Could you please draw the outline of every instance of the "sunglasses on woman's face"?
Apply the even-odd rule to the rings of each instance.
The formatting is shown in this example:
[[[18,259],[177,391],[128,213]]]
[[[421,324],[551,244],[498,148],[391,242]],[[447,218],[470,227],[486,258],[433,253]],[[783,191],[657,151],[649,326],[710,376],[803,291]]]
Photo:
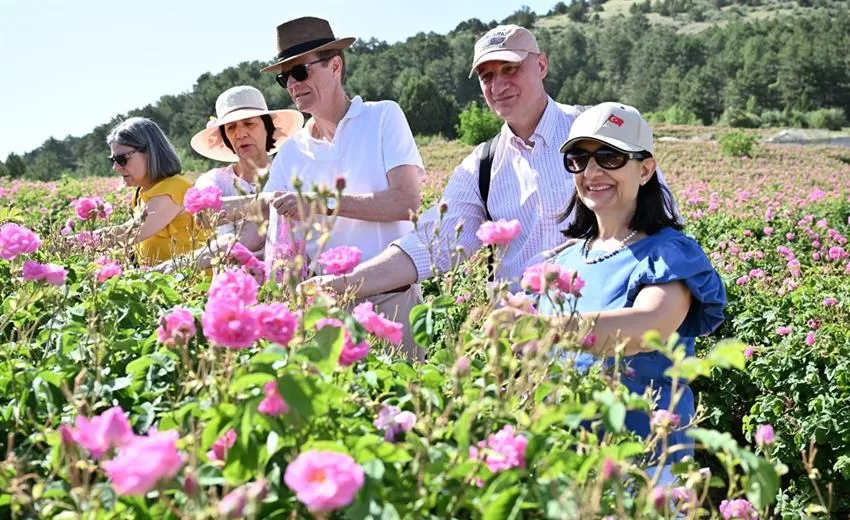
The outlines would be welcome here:
[[[331,58],[326,58],[313,61],[308,63],[300,64],[294,66],[288,70],[280,73],[276,76],[276,80],[281,87],[285,89],[287,88],[288,80],[291,75],[296,81],[303,81],[307,79],[309,75],[309,66],[318,63],[329,60]]]
[[[625,152],[604,146],[592,152],[578,148],[573,149],[564,153],[564,165],[567,171],[574,174],[582,173],[586,168],[591,157],[593,157],[598,166],[606,170],[615,170],[623,167],[631,159],[642,160],[651,157],[651,153],[645,151],[637,152]]]
[[[127,164],[130,157],[141,150],[132,150],[121,154],[107,157],[112,161],[113,165],[117,163],[120,167],[125,167]]]

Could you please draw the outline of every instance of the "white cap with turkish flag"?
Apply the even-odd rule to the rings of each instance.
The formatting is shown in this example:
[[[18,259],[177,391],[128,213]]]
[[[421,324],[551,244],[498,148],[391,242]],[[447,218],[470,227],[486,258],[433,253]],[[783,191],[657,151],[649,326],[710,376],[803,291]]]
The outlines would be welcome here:
[[[647,151],[654,154],[654,140],[650,126],[637,109],[620,103],[606,102],[594,106],[580,114],[573,123],[567,140],[559,150],[563,153],[572,148],[580,140],[591,140],[606,144],[622,151],[631,152]]]

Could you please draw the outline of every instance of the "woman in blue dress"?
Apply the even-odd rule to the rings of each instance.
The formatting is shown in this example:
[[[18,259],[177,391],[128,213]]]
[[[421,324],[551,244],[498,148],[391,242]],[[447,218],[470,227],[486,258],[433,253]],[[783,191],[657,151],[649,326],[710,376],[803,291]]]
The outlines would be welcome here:
[[[625,341],[623,383],[633,392],[641,394],[650,386],[657,395],[657,410],[669,410],[673,381],[663,373],[672,363],[667,357],[643,346],[641,339],[646,332],[656,329],[664,339],[677,332],[688,355],[693,356],[695,337],[712,332],[722,323],[726,294],[720,277],[697,242],[681,232],[682,226],[669,191],[657,180],[652,131],[637,109],[617,103],[602,103],[582,113],[573,124],[567,141],[562,147],[565,168],[575,179],[576,189],[564,213],[564,219],[572,218],[564,234],[579,241],[548,260],[564,269],[575,271],[586,283],[575,308],[582,318],[594,321],[595,344],[578,356],[577,365],[587,365],[589,361],[602,361],[610,366],[613,362],[614,347]],[[693,393],[686,386],[674,409],[681,427],[668,436],[668,446],[683,444],[686,448],[673,453],[665,460],[668,464],[693,454],[692,442],[684,433],[695,412]],[[626,427],[643,437],[650,435],[650,415],[631,410],[626,416]],[[541,298],[537,311],[543,315],[559,313],[548,298]]]

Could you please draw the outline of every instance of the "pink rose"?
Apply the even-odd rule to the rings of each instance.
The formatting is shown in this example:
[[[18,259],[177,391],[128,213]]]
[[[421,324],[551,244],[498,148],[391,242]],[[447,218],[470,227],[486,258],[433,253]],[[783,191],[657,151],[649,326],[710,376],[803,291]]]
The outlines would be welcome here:
[[[477,238],[485,245],[507,245],[521,233],[521,227],[519,221],[515,219],[510,221],[500,219],[497,221],[485,221],[479,228],[476,233]]]
[[[229,249],[228,257],[233,259],[241,265],[246,265],[252,258],[256,259],[253,253],[246,247],[242,243],[237,242]]]
[[[762,447],[772,445],[775,441],[775,433],[772,425],[765,424],[759,426],[754,436],[755,441],[757,445]]]
[[[825,308],[826,307],[834,306],[838,304],[838,300],[832,297],[828,297],[823,300],[822,304]]]
[[[183,206],[186,212],[193,215],[203,210],[208,209],[220,210],[222,206],[222,192],[217,186],[210,186],[205,188],[199,189],[195,187],[189,188],[184,195]]]
[[[781,326],[776,328],[776,333],[781,336],[786,336],[792,333],[792,328],[789,326]]]
[[[524,271],[520,285],[525,289],[538,294],[544,294],[551,289],[556,289],[563,293],[570,294],[576,297],[581,297],[581,290],[585,285],[584,280],[579,277],[577,273],[571,270],[563,269],[558,265],[551,263],[545,262],[531,266]]]
[[[234,296],[228,297],[221,295],[209,300],[203,313],[201,321],[204,334],[209,340],[217,344],[228,348],[237,349],[247,348],[253,345],[260,336],[260,326],[255,312],[240,299]]]
[[[344,366],[349,366],[358,361],[363,359],[368,355],[369,349],[369,344],[365,340],[355,345],[349,332],[345,327],[342,321],[334,318],[322,318],[316,324],[317,332],[326,326],[330,326],[340,328],[344,331],[344,343],[342,351],[339,358],[339,363]]]
[[[385,432],[385,439],[390,442],[393,442],[399,434],[410,431],[415,425],[416,421],[416,417],[414,413],[409,411],[401,411],[398,407],[390,405],[383,404],[378,416],[374,421],[375,427]]]
[[[289,311],[285,304],[281,303],[273,303],[269,304],[259,304],[253,307],[255,314],[259,323],[260,331],[260,337],[269,341],[285,346],[287,346],[294,336],[298,324],[296,316]]]
[[[211,461],[218,461],[223,462],[226,460],[227,452],[234,444],[237,438],[237,432],[233,429],[231,429],[217,439],[213,445],[211,450],[207,452],[208,459]]]
[[[284,477],[284,482],[295,493],[298,500],[314,511],[330,511],[340,509],[351,504],[364,482],[364,470],[350,455],[340,453],[312,450],[301,454],[287,466]]]
[[[174,309],[160,319],[160,326],[157,330],[159,341],[169,347],[186,345],[196,334],[196,330],[194,318],[190,311],[184,308],[179,307]]]
[[[7,260],[13,260],[18,256],[22,254],[29,254],[35,252],[41,244],[41,240],[30,230],[13,223],[8,223],[0,227],[0,258]]]
[[[105,256],[101,256],[94,264],[98,267],[95,271],[96,280],[100,283],[102,283],[111,278],[121,276],[122,272],[122,269],[120,265],[116,260],[112,260]]]
[[[88,450],[93,458],[98,459],[111,449],[123,446],[132,440],[134,436],[128,417],[120,407],[113,407],[101,414],[90,419],[82,416],[77,416],[75,426],[71,431],[71,436],[76,443]]]
[[[118,495],[143,495],[154,489],[160,481],[169,480],[176,476],[185,463],[185,456],[178,452],[176,445],[179,436],[176,431],[157,432],[152,430],[147,436],[134,437],[129,443],[122,447],[117,457],[101,464],[112,481],[114,489]]]
[[[753,355],[755,351],[754,347],[750,346],[747,346],[744,351],[744,355],[746,359],[750,359]]]
[[[101,219],[108,219],[112,212],[112,205],[104,200],[99,196],[82,197],[72,202],[75,213],[80,220],[87,220],[92,218]]]
[[[61,266],[54,264],[42,264],[32,261],[26,261],[23,267],[22,273],[25,280],[36,281],[44,281],[52,285],[60,286],[64,284],[67,277],[67,270]]]
[[[279,392],[278,386],[276,381],[270,381],[264,385],[263,391],[265,396],[264,398],[258,406],[257,410],[261,413],[268,415],[275,416],[283,415],[289,411],[289,407]]]
[[[602,469],[601,473],[603,480],[608,480],[615,477],[619,476],[620,471],[619,464],[614,460],[608,457],[606,457],[603,462]]]
[[[339,246],[325,251],[319,256],[318,263],[324,266],[324,273],[334,275],[348,274],[361,262],[362,253],[358,248],[349,246]]]
[[[378,314],[373,311],[373,303],[367,301],[356,306],[352,313],[353,317],[368,331],[380,339],[385,339],[396,345],[400,344],[403,338],[403,328],[402,324],[387,319],[384,314]]]
[[[677,428],[680,423],[680,416],[667,410],[657,410],[652,412],[651,421],[651,426],[657,429],[665,430]]]
[[[525,468],[525,452],[528,442],[527,438],[521,435],[515,435],[513,426],[505,425],[500,431],[495,434],[490,435],[486,441],[480,441],[477,446],[470,447],[470,458],[483,460],[492,472],[496,473],[516,467]]]
[[[230,299],[235,298],[239,300],[245,305],[254,305],[257,301],[258,284],[256,280],[249,274],[242,270],[229,270],[216,274],[213,278],[208,293],[208,300],[210,301],[221,298]]]
[[[811,346],[815,343],[816,339],[816,335],[814,331],[809,331],[805,339],[805,343],[807,346]]]
[[[748,501],[744,499],[738,499],[734,500],[723,500],[718,509],[725,520],[735,519],[752,520],[758,519],[758,514],[753,505]]]

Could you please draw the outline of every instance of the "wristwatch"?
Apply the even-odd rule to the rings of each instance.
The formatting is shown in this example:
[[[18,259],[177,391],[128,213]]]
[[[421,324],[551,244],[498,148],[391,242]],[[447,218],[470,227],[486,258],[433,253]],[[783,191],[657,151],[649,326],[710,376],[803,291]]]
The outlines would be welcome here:
[[[326,205],[329,213],[333,213],[336,210],[338,201],[336,197],[334,196],[329,196],[326,200]]]

